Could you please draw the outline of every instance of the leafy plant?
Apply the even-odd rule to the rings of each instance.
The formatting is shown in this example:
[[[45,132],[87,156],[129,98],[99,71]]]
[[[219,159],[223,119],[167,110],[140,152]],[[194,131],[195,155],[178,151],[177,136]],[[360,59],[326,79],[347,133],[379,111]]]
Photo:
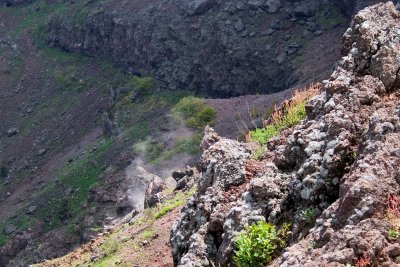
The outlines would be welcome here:
[[[264,156],[267,151],[267,148],[264,146],[262,146],[258,148],[253,151],[252,155],[252,159],[255,160],[259,160]]]
[[[198,129],[200,129],[207,125],[214,125],[216,117],[216,113],[215,109],[211,106],[205,103],[204,99],[197,98],[193,96],[189,96],[181,99],[175,106],[172,110],[173,116],[177,119],[183,119],[186,125]]]
[[[145,239],[149,239],[154,237],[156,235],[156,231],[153,229],[149,229],[145,230],[142,234],[142,237]]]
[[[239,234],[236,240],[236,247],[234,260],[237,265],[241,267],[259,267],[264,266],[274,259],[278,251],[279,251],[286,246],[285,240],[287,236],[290,225],[286,223],[280,230],[276,230],[276,226],[272,224],[262,221],[257,222],[257,223],[247,227],[243,232]]]
[[[149,90],[155,86],[155,82],[153,78],[151,77],[142,77],[134,76],[129,80],[127,84],[131,88],[135,91],[139,93],[144,93],[144,92]]]
[[[117,252],[119,248],[119,241],[114,238],[108,238],[101,247],[101,253],[103,257],[106,257],[115,254],[115,252]]]
[[[266,124],[264,128],[260,128],[249,132],[247,139],[250,140],[256,141],[263,145],[267,143],[271,139],[279,135],[284,129],[292,127],[300,123],[306,116],[306,111],[305,107],[308,100],[319,92],[320,88],[320,84],[314,84],[310,86],[310,87],[303,91],[296,91],[294,95],[290,100],[286,102],[279,108],[275,108],[270,119]]]
[[[168,200],[160,206],[158,208],[154,216],[154,219],[158,219],[162,217],[174,209],[184,204],[190,197],[194,195],[196,188],[193,188],[193,189],[187,192],[180,192],[175,195],[173,199]]]
[[[306,208],[308,209],[304,210],[300,213],[300,217],[307,222],[310,223],[314,222],[314,221],[316,217],[316,210],[312,208]]]
[[[400,232],[396,229],[390,228],[392,229],[389,229],[388,233],[390,238],[394,239],[398,239],[400,236]]]

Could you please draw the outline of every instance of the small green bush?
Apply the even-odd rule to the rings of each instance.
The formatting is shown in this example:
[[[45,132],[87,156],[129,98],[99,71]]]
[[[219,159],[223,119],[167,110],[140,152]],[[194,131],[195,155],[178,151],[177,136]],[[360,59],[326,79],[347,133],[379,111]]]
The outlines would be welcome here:
[[[304,210],[300,213],[301,218],[304,220],[308,223],[313,223],[315,221],[316,217],[316,210],[312,208],[308,208]]]
[[[307,89],[308,90],[296,92],[290,101],[285,103],[281,109],[276,109],[273,113],[271,117],[271,123],[267,125],[263,128],[250,131],[250,135],[251,139],[258,142],[263,145],[267,143],[271,139],[277,136],[285,129],[290,128],[300,123],[304,119],[306,118],[306,106],[307,100],[318,93],[320,89],[320,84],[312,85]]]
[[[235,263],[240,267],[263,267],[273,260],[279,250],[285,247],[286,243],[285,241],[289,227],[288,223],[284,225],[281,230],[277,231],[275,225],[261,221],[260,222],[247,227],[244,232],[240,233],[236,240],[236,247],[234,259]]]
[[[153,78],[151,77],[141,77],[133,76],[128,82],[128,86],[132,88],[134,90],[139,93],[142,93],[151,89],[155,86],[155,82]]]
[[[393,239],[398,239],[400,236],[400,232],[398,230],[391,228],[388,232],[390,238]]]
[[[118,251],[119,247],[119,241],[114,238],[108,238],[101,247],[101,253],[103,257],[106,257],[114,254]]]
[[[183,97],[175,106],[172,110],[173,115],[177,120],[181,119],[185,121],[185,124],[193,128],[200,129],[207,125],[214,125],[216,117],[216,113],[215,109],[211,106],[205,103],[206,102],[202,99],[191,96],[187,97]]]

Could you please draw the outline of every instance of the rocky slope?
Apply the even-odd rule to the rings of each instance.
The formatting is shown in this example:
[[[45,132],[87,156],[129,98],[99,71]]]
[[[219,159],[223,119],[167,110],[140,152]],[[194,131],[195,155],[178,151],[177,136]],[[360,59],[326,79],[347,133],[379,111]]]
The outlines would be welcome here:
[[[330,78],[323,83],[321,93],[309,101],[307,108],[308,118],[293,129],[285,131],[281,136],[268,142],[269,150],[260,162],[252,159],[252,145],[238,142],[219,137],[212,129],[208,128],[202,146],[205,150],[200,162],[201,174],[198,178],[198,192],[185,206],[180,217],[171,229],[171,239],[175,264],[179,266],[209,266],[214,263],[227,267],[232,260],[235,236],[247,225],[262,220],[279,225],[287,221],[293,224],[291,240],[281,256],[272,262],[270,266],[341,266],[354,263],[363,256],[375,266],[399,266],[400,247],[397,239],[389,234],[390,227],[396,227],[388,215],[388,196],[395,199],[400,190],[400,94],[399,87],[400,15],[391,1],[366,8],[357,14],[343,38],[345,55],[338,65]],[[316,214],[315,220],[306,220],[302,214],[311,208]]]
[[[286,89],[294,85],[325,78],[329,75],[333,62],[339,59],[339,44],[335,40],[339,39],[347,26],[348,20],[340,11],[338,2],[315,0],[310,1],[256,0],[222,1],[218,0],[175,1],[113,1],[109,0],[104,2],[88,1],[85,5],[87,10],[80,16],[74,19],[61,15],[52,17],[47,27],[50,32],[49,44],[71,51],[95,55],[101,54],[124,66],[133,73],[151,75],[163,81],[168,88],[185,88],[220,97],[253,93],[269,93]]]

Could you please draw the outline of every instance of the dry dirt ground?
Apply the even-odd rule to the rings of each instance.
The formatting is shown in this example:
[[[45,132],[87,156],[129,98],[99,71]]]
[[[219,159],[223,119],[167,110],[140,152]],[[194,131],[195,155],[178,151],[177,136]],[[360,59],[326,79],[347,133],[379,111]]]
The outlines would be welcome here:
[[[67,267],[90,266],[125,266],[140,267],[144,266],[153,267],[173,267],[172,253],[170,243],[170,230],[177,217],[179,216],[181,207],[177,207],[159,219],[151,222],[140,219],[132,225],[124,224],[120,225],[116,222],[117,226],[115,228],[111,227],[105,233],[101,234],[95,239],[62,258],[49,261],[36,265],[38,267]],[[118,246],[113,247],[116,243]],[[108,252],[110,255],[106,256]]]

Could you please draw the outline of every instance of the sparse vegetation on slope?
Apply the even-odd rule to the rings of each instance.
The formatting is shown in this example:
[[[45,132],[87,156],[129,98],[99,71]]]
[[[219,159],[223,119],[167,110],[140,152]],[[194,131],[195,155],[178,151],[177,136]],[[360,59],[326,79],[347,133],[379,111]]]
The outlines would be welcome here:
[[[260,221],[255,224],[248,226],[244,232],[240,233],[236,240],[236,247],[234,259],[235,263],[240,267],[261,267],[265,266],[272,261],[279,251],[286,246],[286,240],[290,225],[285,223],[280,230],[277,230],[275,225],[261,221]]]
[[[51,260],[34,266],[52,267],[91,266],[97,267],[126,266],[140,265],[138,266],[152,266],[147,264],[149,260],[155,260],[149,258],[151,252],[149,247],[153,247],[152,243],[159,244],[157,253],[163,253],[168,257],[172,257],[165,251],[160,251],[165,245],[165,240],[161,245],[158,239],[169,240],[169,230],[164,224],[172,219],[166,220],[167,214],[184,204],[197,190],[194,188],[185,192],[178,192],[174,194],[169,193],[166,200],[156,207],[147,209],[128,223],[116,226],[112,231],[107,232],[85,245],[79,250],[58,259]],[[165,193],[167,194],[170,190],[166,188]]]
[[[277,136],[285,129],[290,128],[300,123],[306,116],[306,112],[305,108],[307,100],[318,93],[320,88],[320,84],[313,84],[308,88],[304,90],[300,91],[296,91],[294,95],[290,100],[285,102],[282,107],[276,108],[272,114],[270,120],[266,124],[264,128],[260,128],[250,132],[247,139],[253,140],[258,142],[262,145],[267,143],[271,139]]]
[[[176,119],[184,119],[185,124],[196,129],[203,129],[207,125],[211,126],[215,123],[216,113],[215,109],[211,105],[206,104],[204,100],[193,96],[189,96],[183,98],[178,102],[172,110],[172,113]]]

